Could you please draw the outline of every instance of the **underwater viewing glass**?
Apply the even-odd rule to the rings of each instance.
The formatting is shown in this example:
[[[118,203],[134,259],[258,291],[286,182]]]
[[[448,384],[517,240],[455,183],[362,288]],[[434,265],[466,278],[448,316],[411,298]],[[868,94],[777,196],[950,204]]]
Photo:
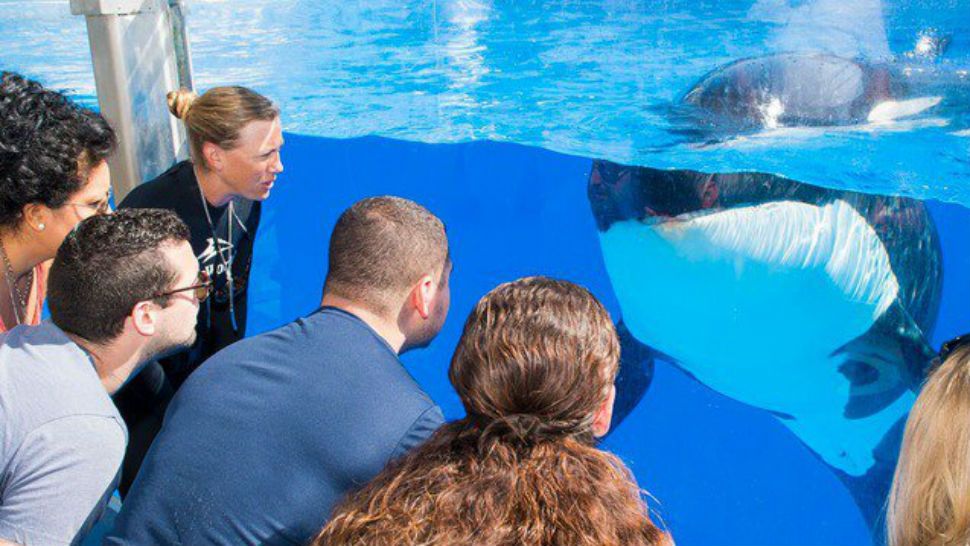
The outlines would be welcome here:
[[[883,545],[885,509],[906,419],[929,370],[970,342],[970,183],[970,0],[786,0],[434,1],[309,2],[302,0],[194,0],[186,22],[193,47],[193,78],[204,86],[241,85],[254,88],[280,106],[287,145],[286,172],[263,204],[247,262],[232,268],[237,229],[256,221],[208,219],[213,245],[204,265],[213,279],[199,334],[231,324],[239,338],[273,330],[319,305],[330,232],[346,206],[370,195],[401,195],[422,204],[448,225],[448,246],[463,268],[449,288],[450,316],[433,344],[402,358],[408,371],[449,420],[463,417],[464,407],[444,372],[462,332],[462,320],[488,289],[530,273],[564,278],[588,288],[613,315],[623,348],[612,430],[600,443],[629,465],[681,546],[845,544]],[[91,107],[99,105],[85,21],[56,2],[0,1],[0,28],[5,34],[3,69],[23,72]],[[137,93],[165,135],[173,121],[162,100],[169,89]],[[170,165],[152,155],[142,174],[157,175]]]

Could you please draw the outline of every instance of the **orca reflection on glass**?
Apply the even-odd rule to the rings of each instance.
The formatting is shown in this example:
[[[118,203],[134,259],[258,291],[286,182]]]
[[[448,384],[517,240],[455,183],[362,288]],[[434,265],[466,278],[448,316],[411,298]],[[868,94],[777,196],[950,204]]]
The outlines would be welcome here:
[[[681,170],[667,171],[594,161],[587,192],[597,225],[606,268],[622,312],[625,353],[617,389],[621,420],[648,387],[653,354],[661,353],[705,385],[729,397],[772,413],[842,479],[872,527],[879,517],[892,477],[903,423],[934,352],[927,342],[937,316],[942,282],[941,251],[935,226],[922,203],[911,199],[826,189],[766,174],[713,174]]]

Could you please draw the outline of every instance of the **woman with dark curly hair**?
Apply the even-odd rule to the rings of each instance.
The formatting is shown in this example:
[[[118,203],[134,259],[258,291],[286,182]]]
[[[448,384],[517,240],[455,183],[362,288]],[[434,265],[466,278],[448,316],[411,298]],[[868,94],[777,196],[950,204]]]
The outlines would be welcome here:
[[[73,103],[60,93],[46,89],[39,83],[10,72],[1,72],[0,77],[0,273],[0,333],[20,324],[37,324],[40,320],[44,297],[47,266],[66,235],[83,219],[109,210],[110,177],[106,160],[116,146],[115,135],[108,123],[97,113]]]
[[[375,479],[336,508],[330,522],[315,539],[314,546],[418,545],[543,546],[561,545],[644,546],[671,544],[670,536],[652,524],[636,483],[619,458],[596,448],[593,439],[609,431],[620,346],[608,312],[587,290],[569,282],[533,277],[500,285],[480,300],[468,318],[448,375],[466,410],[466,418],[444,425],[424,444],[384,470]]]

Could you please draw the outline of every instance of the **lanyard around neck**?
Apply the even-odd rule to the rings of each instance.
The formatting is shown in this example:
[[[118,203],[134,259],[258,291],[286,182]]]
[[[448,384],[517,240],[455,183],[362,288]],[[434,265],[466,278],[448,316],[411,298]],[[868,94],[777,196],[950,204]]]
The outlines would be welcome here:
[[[233,225],[235,223],[234,200],[230,199],[228,206],[227,236],[230,247],[228,251],[229,255],[228,261],[224,256],[223,249],[216,231],[201,184],[197,184],[202,205],[208,225],[213,247],[225,271],[226,284],[225,288],[228,294],[231,323],[234,331],[239,332],[235,314],[234,297],[234,282],[232,268],[235,256],[235,243],[232,235]],[[211,299],[207,299],[206,305],[211,307]],[[245,233],[246,228],[239,223]],[[211,311],[208,318],[211,322]]]

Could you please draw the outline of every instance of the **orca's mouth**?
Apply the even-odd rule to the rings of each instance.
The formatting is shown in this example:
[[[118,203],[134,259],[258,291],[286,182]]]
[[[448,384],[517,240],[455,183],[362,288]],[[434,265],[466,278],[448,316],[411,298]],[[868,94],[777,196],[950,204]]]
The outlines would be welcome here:
[[[599,230],[606,232],[614,223],[631,220],[638,221],[646,225],[657,225],[666,223],[687,221],[719,211],[717,182],[709,175],[687,171],[667,171],[641,167],[624,166],[604,161],[595,161],[589,179],[588,192],[591,208]]]
[[[705,217],[713,215],[723,211],[720,209],[704,209],[679,214],[675,216],[671,216],[655,214],[648,214],[638,219],[639,222],[647,226],[656,226],[669,224],[673,225],[685,223]]]

